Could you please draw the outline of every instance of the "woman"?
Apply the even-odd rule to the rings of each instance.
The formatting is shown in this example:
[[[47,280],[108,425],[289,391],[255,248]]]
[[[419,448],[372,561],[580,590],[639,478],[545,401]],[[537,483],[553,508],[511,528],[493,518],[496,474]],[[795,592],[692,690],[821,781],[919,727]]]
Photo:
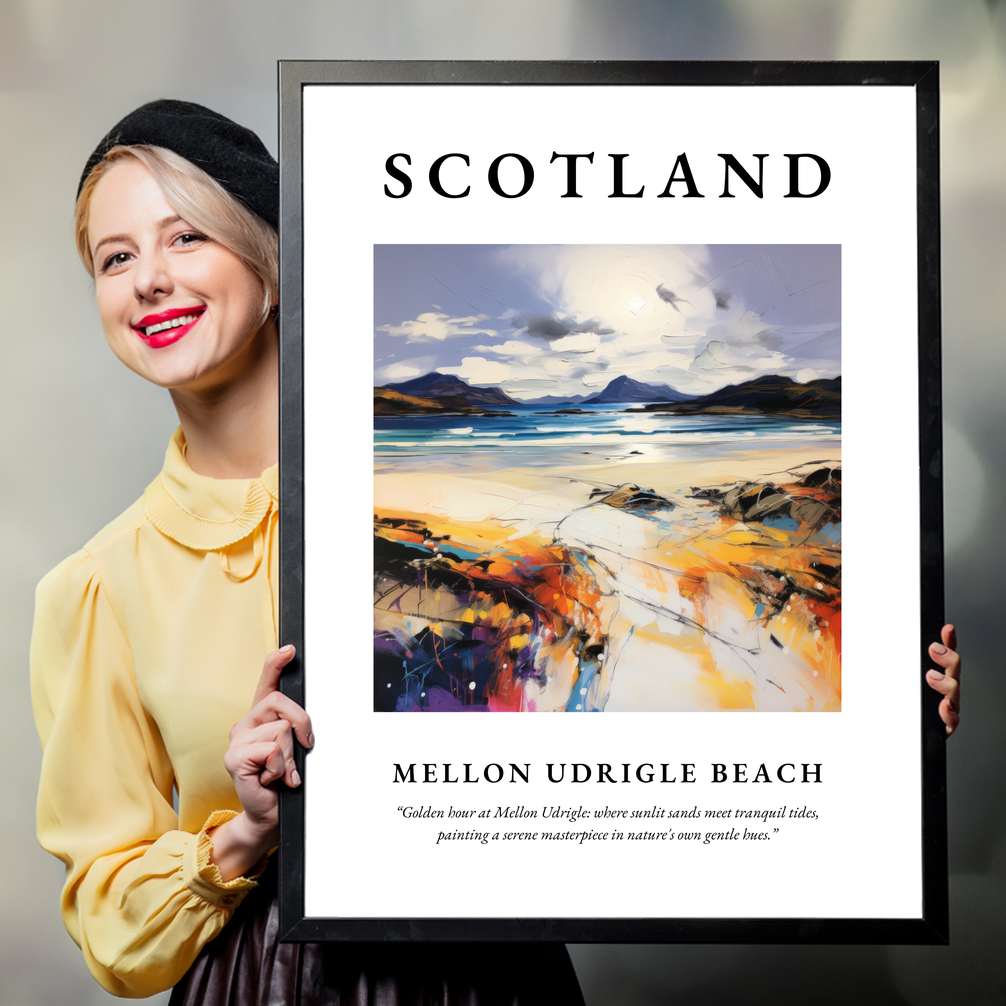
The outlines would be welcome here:
[[[172,1003],[339,1003],[379,999],[383,1003],[583,1003],[569,959],[562,946],[279,945],[270,854],[277,841],[277,785],[299,786],[292,739],[312,747],[311,722],[305,711],[277,691],[278,676],[294,654],[290,646],[276,651],[278,360],[276,323],[278,186],[276,165],[255,134],[198,105],[162,100],[132,112],[107,135],[86,165],[78,195],[76,231],[79,255],[92,275],[105,336],[116,355],[135,373],[169,390],[181,424],[168,446],[164,469],[137,502],[45,578],[39,586],[32,649],[33,702],[44,753],[38,810],[39,841],[66,864],[62,915],[97,981],[118,996],[147,996],[176,985]],[[940,708],[949,733],[956,727],[958,660],[949,626],[930,654],[948,673],[929,682],[946,696]]]
[[[41,844],[66,864],[63,918],[98,983],[118,996],[147,996],[176,985],[172,1003],[337,1003],[374,997],[392,1003],[583,1003],[569,959],[562,946],[279,945],[270,852],[277,843],[277,785],[298,786],[292,738],[313,745],[310,717],[276,689],[279,675],[294,654],[291,646],[276,650],[278,385],[277,270],[278,171],[256,135],[202,106],[160,100],[127,115],[104,139],[86,165],[77,198],[76,231],[79,254],[92,275],[104,333],[115,354],[134,372],[169,391],[180,420],[161,472],[139,501],[47,576],[39,586],[32,649],[33,702],[44,753],[37,818]]]

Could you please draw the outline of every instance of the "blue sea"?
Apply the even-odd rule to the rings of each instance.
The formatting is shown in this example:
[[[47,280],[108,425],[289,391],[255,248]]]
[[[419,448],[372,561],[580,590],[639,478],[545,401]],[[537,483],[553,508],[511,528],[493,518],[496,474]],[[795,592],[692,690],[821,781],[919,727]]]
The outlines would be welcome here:
[[[556,415],[554,406],[507,406],[514,416],[498,417],[425,415],[374,417],[376,471],[420,471],[434,462],[439,469],[459,467],[485,469],[514,467],[539,469],[632,460],[649,463],[729,456],[733,452],[781,449],[819,444],[823,458],[840,450],[841,424],[839,420],[737,415],[682,416],[666,413],[649,413],[620,404],[573,406],[584,411],[580,414]]]

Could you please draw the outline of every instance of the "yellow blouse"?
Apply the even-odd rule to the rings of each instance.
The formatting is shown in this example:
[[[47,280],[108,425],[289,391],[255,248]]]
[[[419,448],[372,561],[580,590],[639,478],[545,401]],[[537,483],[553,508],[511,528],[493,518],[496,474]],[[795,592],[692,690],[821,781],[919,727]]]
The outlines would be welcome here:
[[[211,846],[205,830],[236,815],[241,807],[223,762],[230,727],[248,712],[265,655],[276,646],[278,585],[277,526],[278,468],[272,467],[255,480],[218,480],[194,474],[184,459],[184,440],[179,429],[170,442],[163,470],[137,502],[39,583],[31,655],[32,693],[36,722],[44,750],[37,814],[39,843],[67,865],[61,903],[65,926],[83,951],[89,969],[103,988],[119,996],[144,997],[171,987],[183,976],[204,944],[217,935],[255,881],[243,877],[225,883],[209,858]]]

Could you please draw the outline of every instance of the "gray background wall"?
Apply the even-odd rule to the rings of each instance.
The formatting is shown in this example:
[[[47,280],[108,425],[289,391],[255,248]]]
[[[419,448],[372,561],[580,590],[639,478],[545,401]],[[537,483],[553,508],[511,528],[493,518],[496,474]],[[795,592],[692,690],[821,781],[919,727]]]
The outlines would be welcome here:
[[[0,1006],[100,1003],[109,999],[90,979],[57,914],[61,868],[36,847],[32,815],[40,751],[30,715],[26,664],[34,584],[42,574],[138,496],[158,468],[174,418],[166,396],[125,371],[104,345],[88,279],[75,258],[69,225],[78,172],[96,140],[125,112],[148,99],[171,96],[201,101],[255,128],[275,150],[275,61],[279,58],[460,58],[941,59],[943,86],[943,235],[949,618],[958,624],[967,658],[964,726],[949,748],[949,799],[953,945],[949,948],[573,947],[588,1004],[840,1003],[989,1004],[1006,1002],[1006,792],[1003,731],[1006,691],[1000,655],[1004,541],[998,508],[1006,482],[1004,305],[1006,294],[1006,5],[995,0],[511,0],[373,0],[369,2],[248,0],[3,0],[0,4],[0,306],[0,693],[7,711],[0,726],[0,864]]]

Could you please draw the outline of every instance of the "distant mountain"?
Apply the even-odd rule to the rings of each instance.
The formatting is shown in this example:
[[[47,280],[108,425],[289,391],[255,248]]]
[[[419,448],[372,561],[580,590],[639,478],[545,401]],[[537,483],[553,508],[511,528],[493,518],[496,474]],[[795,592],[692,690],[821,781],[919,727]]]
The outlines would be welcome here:
[[[521,404],[534,406],[549,405],[577,404],[584,401],[588,396],[582,395],[578,395],[560,396],[548,395],[540,398],[524,400]]]
[[[645,411],[670,412],[681,414],[705,413],[710,414],[777,414],[801,417],[841,417],[841,378],[815,380],[804,384],[799,384],[788,377],[773,375],[759,378],[737,385],[729,385],[710,394],[685,402],[652,404],[645,406]]]
[[[384,388],[374,388],[374,415],[424,414],[429,413],[462,413],[467,414],[477,411],[474,407],[470,406],[455,398],[428,398],[403,394]]]
[[[508,416],[514,413],[487,410],[483,407],[468,404],[459,397],[455,396],[423,397],[403,394],[384,388],[374,388],[374,414],[380,416],[428,414],[449,414],[495,416]]]
[[[683,402],[691,400],[696,397],[680,392],[665,384],[655,385],[640,382],[626,376],[620,376],[609,383],[603,391],[588,397],[583,401],[601,404],[609,403],[654,402]]]
[[[425,375],[400,383],[386,385],[388,390],[404,395],[425,398],[437,398],[446,397],[458,399],[467,405],[480,407],[507,406],[521,404],[507,396],[500,388],[481,388],[472,386],[458,377],[431,372]]]

